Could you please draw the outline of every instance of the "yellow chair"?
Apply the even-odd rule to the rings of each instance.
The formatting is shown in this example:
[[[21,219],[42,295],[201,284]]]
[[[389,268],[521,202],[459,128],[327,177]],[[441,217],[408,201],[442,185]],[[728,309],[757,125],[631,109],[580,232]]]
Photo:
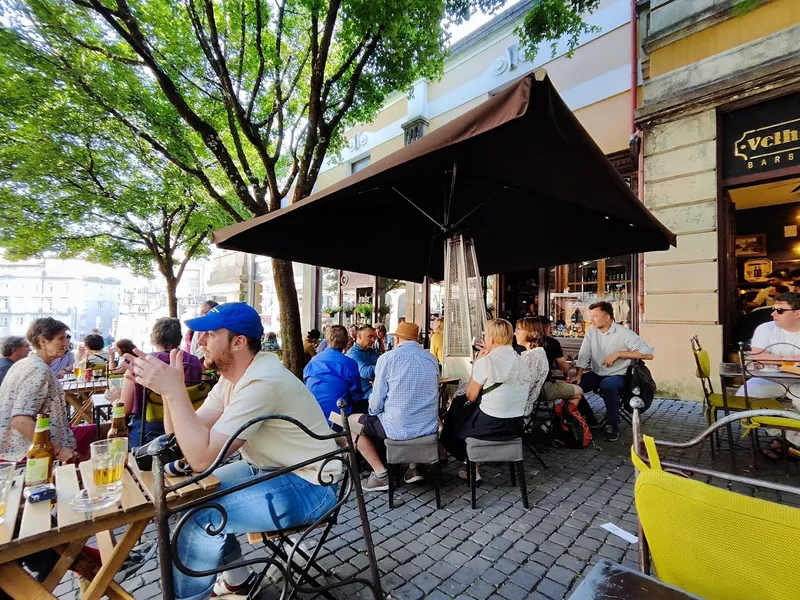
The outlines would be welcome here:
[[[704,410],[707,416],[709,426],[716,422],[720,413],[725,411],[725,402],[722,394],[714,392],[711,380],[711,366],[709,354],[701,345],[698,337],[694,336],[690,340],[696,365],[695,375],[701,382],[704,399]],[[760,410],[764,409],[775,410],[782,410],[783,406],[780,401],[774,398],[751,398],[749,408],[745,397],[732,395],[727,396],[727,408],[729,412],[748,410]]]
[[[164,413],[163,398],[153,390],[145,389],[141,417],[141,432],[140,445],[144,445],[145,439],[145,423],[163,422],[164,418]],[[186,389],[195,411],[201,407],[212,388],[215,382],[204,380],[197,384],[189,386]]]
[[[800,579],[797,557],[797,543],[800,538],[800,509],[736,493],[664,470],[698,474],[799,495],[800,488],[713,471],[692,466],[660,461],[655,440],[649,436],[641,436],[638,410],[634,410],[634,443],[632,459],[638,471],[635,487],[635,503],[640,522],[639,538],[640,566],[646,574],[650,569],[650,558],[660,580],[708,600],[736,600],[754,598],[761,600],[782,600],[799,597]],[[657,441],[659,446],[685,448],[699,444],[716,429],[740,417],[730,414],[693,440],[682,443]],[[740,415],[749,418],[788,418],[800,423],[800,415],[771,410],[767,411],[746,411]],[[641,451],[642,440],[647,453]]]

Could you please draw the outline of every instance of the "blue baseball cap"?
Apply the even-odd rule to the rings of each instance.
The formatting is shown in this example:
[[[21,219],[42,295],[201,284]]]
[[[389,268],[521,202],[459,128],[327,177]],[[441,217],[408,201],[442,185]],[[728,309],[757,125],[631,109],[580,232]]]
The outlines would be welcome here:
[[[264,329],[259,315],[255,309],[243,301],[219,305],[213,308],[204,316],[187,320],[186,324],[191,330],[199,332],[211,331],[224,328],[236,334],[252,338],[261,339]]]

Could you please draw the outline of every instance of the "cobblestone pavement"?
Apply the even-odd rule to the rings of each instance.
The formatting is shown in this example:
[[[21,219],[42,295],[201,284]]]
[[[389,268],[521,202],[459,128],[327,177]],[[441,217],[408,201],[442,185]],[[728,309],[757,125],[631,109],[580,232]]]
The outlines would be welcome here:
[[[600,442],[584,450],[553,450],[544,456],[549,468],[542,470],[530,456],[524,461],[531,508],[524,510],[518,490],[511,487],[508,469],[502,465],[485,465],[481,470],[484,481],[478,492],[478,511],[470,509],[468,486],[456,477],[459,465],[453,461],[443,470],[442,509],[436,511],[433,490],[424,482],[399,488],[394,510],[389,510],[387,493],[367,494],[367,507],[384,591],[393,598],[414,600],[425,598],[436,600],[454,597],[477,600],[494,599],[517,600],[525,598],[559,600],[567,597],[592,567],[602,557],[636,567],[637,547],[599,527],[612,522],[635,535],[637,524],[633,500],[634,470],[629,459],[631,429],[623,423],[619,442]],[[354,499],[343,510],[338,524],[322,552],[321,565],[344,577],[368,568]],[[687,440],[702,430],[706,423],[698,403],[658,399],[645,416],[644,431],[660,439]],[[155,558],[123,585],[138,600],[160,598],[158,562]],[[667,454],[670,458],[691,464],[711,466],[711,456],[707,441],[703,446]],[[78,598],[76,580],[66,578],[54,593],[63,600]],[[277,586],[265,585],[257,599],[279,598]],[[242,543],[248,559],[265,554],[263,550],[249,545],[244,537]],[[798,503],[773,492],[762,492],[759,496],[788,503]],[[343,589],[341,598],[370,597],[368,593]],[[749,451],[737,451],[740,466],[749,464]],[[716,469],[728,469],[728,456],[717,459]],[[143,537],[155,540],[155,530],[151,524]],[[594,397],[593,406],[602,413],[602,401]]]

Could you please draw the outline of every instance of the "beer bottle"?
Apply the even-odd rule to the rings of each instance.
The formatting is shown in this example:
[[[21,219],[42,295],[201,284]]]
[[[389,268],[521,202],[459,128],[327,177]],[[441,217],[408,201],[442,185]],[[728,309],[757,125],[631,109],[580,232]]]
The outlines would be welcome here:
[[[27,459],[25,479],[25,486],[29,486],[53,482],[53,463],[55,456],[54,446],[51,440],[49,415],[44,414],[38,414],[35,431],[32,443],[26,455]]]
[[[124,404],[122,401],[118,401],[113,404],[112,413],[112,422],[107,437],[108,439],[119,438],[127,438],[129,435],[129,430],[127,426]]]

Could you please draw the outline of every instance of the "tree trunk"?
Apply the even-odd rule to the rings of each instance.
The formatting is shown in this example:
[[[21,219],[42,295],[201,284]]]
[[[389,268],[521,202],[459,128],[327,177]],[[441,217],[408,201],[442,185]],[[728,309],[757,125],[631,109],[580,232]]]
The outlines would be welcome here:
[[[293,271],[292,262],[278,259],[272,259],[273,273],[273,278],[280,308],[280,324],[282,343],[283,364],[299,378],[302,379],[302,372],[305,365],[298,298]]]
[[[169,311],[169,316],[173,318],[178,318],[178,311],[177,288],[179,282],[175,277],[165,276]]]

